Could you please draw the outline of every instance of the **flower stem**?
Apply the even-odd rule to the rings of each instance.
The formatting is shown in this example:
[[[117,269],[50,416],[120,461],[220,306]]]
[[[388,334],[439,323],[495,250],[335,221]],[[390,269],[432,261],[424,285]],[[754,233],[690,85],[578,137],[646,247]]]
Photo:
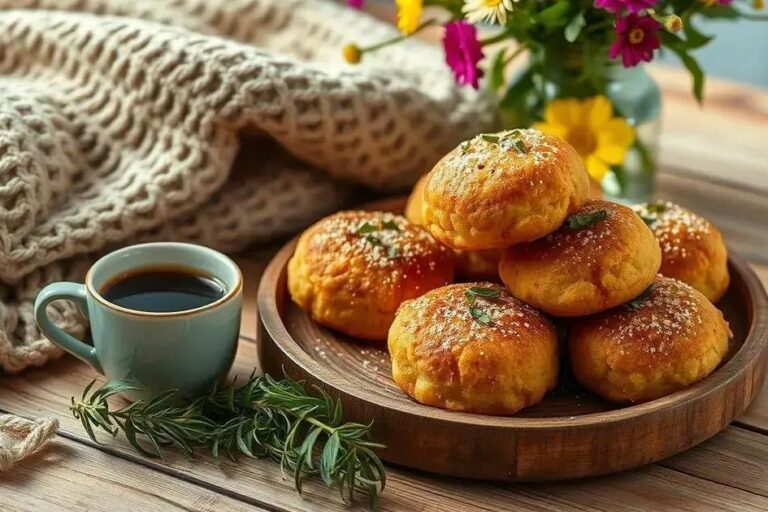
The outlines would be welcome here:
[[[526,45],[520,45],[510,56],[505,59],[503,65],[506,66],[525,51],[528,49]]]
[[[504,40],[508,39],[510,35],[508,31],[505,30],[493,36],[480,40],[480,43],[484,46],[493,44],[504,41]]]
[[[435,25],[438,20],[432,19],[424,22],[420,25],[411,33],[406,35],[404,34],[400,35],[388,40],[383,41],[367,47],[361,47],[360,49],[361,53],[370,53],[392,45],[396,44],[417,34],[427,27]]]

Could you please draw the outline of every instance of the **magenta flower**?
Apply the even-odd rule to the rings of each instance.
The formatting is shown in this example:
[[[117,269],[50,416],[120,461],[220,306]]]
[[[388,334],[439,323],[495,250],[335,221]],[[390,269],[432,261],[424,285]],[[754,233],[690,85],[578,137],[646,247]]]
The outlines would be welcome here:
[[[363,8],[364,2],[364,0],[347,0],[347,5],[352,8],[357,9],[359,10]]]
[[[617,18],[616,25],[617,37],[610,49],[609,56],[614,59],[621,55],[624,67],[634,67],[642,61],[649,62],[653,59],[653,51],[660,47],[660,42],[657,34],[662,25],[650,16],[639,16],[634,13],[627,16]]]
[[[624,9],[626,9],[631,13],[638,13],[644,9],[651,8],[659,1],[657,0],[595,0],[594,5],[596,8],[600,8],[610,12],[619,13]]]
[[[443,41],[446,62],[452,70],[457,83],[464,85],[470,85],[475,89],[479,88],[479,79],[483,76],[483,72],[478,68],[478,64],[484,57],[482,46],[478,40],[476,28],[465,20],[459,20],[445,24],[445,33]]]

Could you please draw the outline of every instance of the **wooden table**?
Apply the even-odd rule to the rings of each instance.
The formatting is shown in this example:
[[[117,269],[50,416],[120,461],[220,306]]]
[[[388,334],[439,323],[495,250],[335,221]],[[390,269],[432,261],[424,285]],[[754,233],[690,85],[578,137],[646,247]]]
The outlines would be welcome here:
[[[304,511],[366,509],[363,503],[348,508],[336,493],[315,480],[306,485],[303,497],[295,494],[291,478],[283,478],[274,462],[244,459],[240,464],[225,462],[219,464],[207,457],[192,462],[177,454],[164,461],[137,456],[124,440],[101,436],[102,445],[93,444],[67,409],[71,395],[78,395],[95,373],[70,356],[38,369],[32,369],[15,376],[0,376],[0,410],[28,417],[55,416],[62,422],[59,435],[46,451],[0,476],[0,510],[145,510],[299,510]],[[380,503],[380,510],[404,511],[413,510],[607,510],[682,510],[699,512],[709,510],[768,510],[768,386],[746,414],[719,435],[688,452],[653,465],[622,474],[573,482],[505,485],[444,478],[389,466],[388,483]],[[664,170],[660,177],[661,194],[703,212],[722,227],[731,246],[752,259],[763,282],[768,285],[768,93],[717,81],[710,83],[707,107],[701,110],[689,96],[688,76],[677,70],[655,69],[654,74],[663,86],[665,103],[662,159]],[[253,251],[238,258],[246,277],[245,314],[235,372],[248,373],[257,363],[255,297],[259,277],[270,251]]]

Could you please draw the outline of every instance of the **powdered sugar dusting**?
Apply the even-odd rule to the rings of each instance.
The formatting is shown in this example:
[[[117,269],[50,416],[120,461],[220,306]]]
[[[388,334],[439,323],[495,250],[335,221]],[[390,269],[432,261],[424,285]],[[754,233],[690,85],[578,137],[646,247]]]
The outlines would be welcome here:
[[[708,221],[674,203],[667,201],[658,201],[654,203],[644,203],[633,207],[638,214],[644,218],[658,240],[664,256],[671,258],[677,257],[686,258],[688,254],[684,241],[700,240],[709,233],[712,227]]]
[[[322,251],[328,248],[340,252],[344,259],[363,257],[367,266],[394,270],[404,264],[412,266],[414,272],[418,274],[425,270],[419,263],[423,262],[426,268],[433,271],[437,263],[433,256],[448,255],[448,250],[436,242],[427,231],[410,223],[402,216],[381,212],[350,211],[337,214],[323,220],[321,229],[314,234],[310,243],[318,250]],[[360,228],[366,221],[378,228],[366,236],[358,233]],[[398,229],[387,229],[382,227],[387,223],[394,223]]]
[[[559,150],[541,131],[533,129],[516,129],[490,134],[481,134],[461,144],[457,152],[447,159],[443,161],[443,165],[450,167],[451,174],[458,173],[464,175],[484,171],[493,176],[502,176],[505,169],[498,169],[486,166],[488,161],[494,157],[494,153],[500,148],[505,152],[524,158],[530,158],[534,165],[539,165],[554,158]]]
[[[626,354],[625,348],[634,351],[640,348],[648,354],[663,355],[671,347],[670,340],[684,339],[695,334],[693,329],[703,324],[702,304],[696,300],[693,289],[682,281],[657,276],[654,286],[646,297],[632,306],[621,306],[604,318],[599,328],[607,338],[619,346],[619,353]]]
[[[446,351],[459,350],[468,343],[492,339],[500,339],[524,343],[534,331],[540,331],[548,325],[546,319],[537,311],[513,297],[500,285],[489,283],[474,283],[470,284],[459,284],[432,291],[406,304],[410,311],[409,318],[418,323],[412,326],[421,331],[422,349]],[[466,290],[473,286],[498,290],[499,294],[497,298],[477,298],[474,307],[480,308],[490,319],[490,323],[485,324],[478,321],[471,315],[468,301],[465,295]]]

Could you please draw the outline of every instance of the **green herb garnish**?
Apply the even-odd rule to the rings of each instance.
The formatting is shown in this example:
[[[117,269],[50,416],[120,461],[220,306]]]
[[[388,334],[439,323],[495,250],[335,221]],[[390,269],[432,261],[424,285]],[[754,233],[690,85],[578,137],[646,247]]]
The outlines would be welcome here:
[[[485,312],[481,308],[471,307],[470,306],[469,311],[473,319],[486,326],[490,326],[492,323],[491,317]]]
[[[397,223],[393,220],[388,220],[384,222],[383,221],[382,228],[384,230],[389,230],[400,231],[400,228]]]
[[[638,216],[643,220],[646,225],[650,227],[651,226],[655,223],[659,221],[657,217],[651,217],[645,216],[639,213],[638,212]]]
[[[630,302],[626,303],[626,307],[631,310],[637,310],[642,304],[651,294],[654,288],[654,284],[649,285],[644,291]]]
[[[520,139],[516,139],[513,141],[513,145],[517,148],[516,149],[522,153],[526,153],[527,149],[527,148],[524,142]]]
[[[300,494],[303,481],[310,475],[319,475],[327,485],[337,487],[345,499],[352,501],[357,493],[368,493],[371,509],[376,508],[377,496],[385,487],[385,469],[375,451],[384,446],[369,441],[370,425],[343,422],[341,405],[319,387],[309,394],[303,384],[290,379],[276,380],[268,375],[251,377],[243,386],[235,387],[234,383],[186,405],[171,405],[176,391],[166,392],[148,401],[140,400],[118,409],[111,408],[108,399],[117,394],[138,390],[137,386],[124,382],[109,382],[92,392],[93,380],[85,389],[80,400],[72,398],[70,409],[74,417],[80,420],[88,436],[96,443],[95,429],[102,429],[115,437],[121,430],[134,449],[148,456],[163,457],[163,450],[170,446],[177,447],[191,457],[200,449],[209,450],[216,459],[222,452],[234,460],[237,455],[258,458],[267,457],[280,462],[281,468],[292,471],[296,489]]]
[[[470,142],[468,141],[464,141],[460,146],[462,156],[463,155],[465,155],[468,151],[470,148]]]
[[[394,259],[398,257],[398,249],[393,245],[387,245],[378,237],[373,234],[374,233],[381,230],[387,230],[400,231],[400,228],[394,220],[387,220],[382,223],[380,227],[378,227],[367,220],[359,226],[356,231],[356,234],[360,235],[364,240],[374,246],[378,246],[386,249],[389,258]]]
[[[488,326],[492,324],[492,321],[490,315],[475,305],[478,297],[486,299],[498,298],[500,296],[500,292],[498,289],[482,287],[470,287],[465,292],[465,296],[470,307],[469,308],[470,315],[477,321],[482,324]]]
[[[369,234],[374,232],[378,230],[378,228],[370,222],[366,221],[357,228],[356,233],[359,235]]]
[[[607,214],[606,210],[599,210],[592,212],[579,214],[575,214],[567,218],[564,225],[570,230],[575,231],[587,228],[606,218]]]
[[[480,134],[481,138],[485,141],[491,143],[498,143],[500,139],[500,137],[496,135],[488,134]]]
[[[659,202],[654,203],[650,203],[646,204],[645,209],[650,213],[658,214],[666,212],[668,210],[668,206],[666,204]]]
[[[500,291],[496,289],[492,288],[480,287],[471,287],[465,291],[465,296],[470,305],[474,305],[476,297],[491,298],[498,298],[500,295]]]

